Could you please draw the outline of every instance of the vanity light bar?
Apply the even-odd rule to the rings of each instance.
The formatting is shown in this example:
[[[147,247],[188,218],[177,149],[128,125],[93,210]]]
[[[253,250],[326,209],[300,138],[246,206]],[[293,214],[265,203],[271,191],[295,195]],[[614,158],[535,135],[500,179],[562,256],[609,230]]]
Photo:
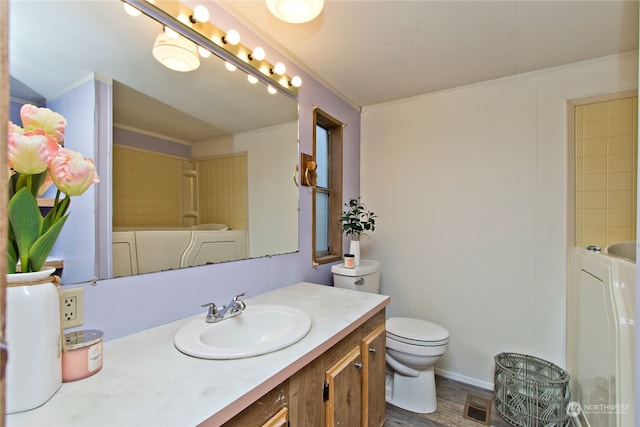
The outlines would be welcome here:
[[[253,76],[270,87],[292,98],[297,96],[300,79],[298,76],[291,77],[285,73],[281,75],[273,73],[274,65],[264,59],[260,60],[253,57],[251,49],[240,43],[234,45],[223,41],[227,34],[210,22],[201,22],[191,18],[194,13],[190,8],[177,1],[162,1],[157,5],[145,0],[120,0],[124,3],[130,5],[161,24],[172,29],[181,35],[226,61],[234,65],[246,73]]]

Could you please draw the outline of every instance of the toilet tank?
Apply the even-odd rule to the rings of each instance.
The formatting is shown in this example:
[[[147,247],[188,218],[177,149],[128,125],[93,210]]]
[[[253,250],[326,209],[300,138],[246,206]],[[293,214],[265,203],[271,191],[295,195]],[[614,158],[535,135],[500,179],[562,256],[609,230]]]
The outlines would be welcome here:
[[[371,260],[361,260],[360,265],[353,268],[345,268],[343,263],[332,266],[332,270],[334,281],[334,287],[359,291],[374,293],[379,293],[380,277],[380,262]]]

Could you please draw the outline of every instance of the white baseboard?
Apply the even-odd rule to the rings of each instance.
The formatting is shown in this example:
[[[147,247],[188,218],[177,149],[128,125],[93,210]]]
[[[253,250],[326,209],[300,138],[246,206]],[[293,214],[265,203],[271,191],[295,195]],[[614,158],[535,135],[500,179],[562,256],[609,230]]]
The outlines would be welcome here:
[[[478,380],[478,379],[466,376],[453,372],[435,368],[435,373],[440,376],[460,382],[481,388],[490,391],[494,391],[494,384],[489,382]]]

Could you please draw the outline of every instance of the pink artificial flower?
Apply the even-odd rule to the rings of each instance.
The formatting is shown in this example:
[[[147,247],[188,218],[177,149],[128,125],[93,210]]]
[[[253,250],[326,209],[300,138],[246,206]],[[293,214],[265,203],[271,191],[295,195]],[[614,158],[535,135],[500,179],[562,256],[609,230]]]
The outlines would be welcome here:
[[[80,153],[67,148],[60,148],[57,154],[53,159],[49,168],[49,173],[53,181],[60,191],[64,193],[68,196],[75,196],[80,195],[86,191],[90,185],[99,182],[99,178],[92,160],[86,158]]]
[[[53,137],[48,135],[41,129],[22,133],[20,132],[11,132],[12,126],[8,135],[8,164],[18,173],[31,175],[38,174],[45,171],[53,158],[60,147]]]
[[[67,123],[65,118],[60,114],[53,111],[47,108],[34,106],[29,104],[22,105],[20,112],[21,118],[24,130],[29,131],[38,129],[42,129],[47,134],[54,138],[56,142],[60,143],[64,140],[65,127]]]
[[[13,133],[24,134],[24,130],[19,126],[9,121],[8,126],[8,131],[9,133]]]

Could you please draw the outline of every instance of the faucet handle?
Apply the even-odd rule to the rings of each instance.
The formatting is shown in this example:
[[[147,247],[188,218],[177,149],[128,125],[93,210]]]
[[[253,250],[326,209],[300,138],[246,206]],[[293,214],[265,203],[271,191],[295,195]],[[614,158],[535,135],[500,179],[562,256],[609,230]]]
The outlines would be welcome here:
[[[208,307],[208,312],[207,317],[213,316],[218,313],[217,312],[218,310],[216,305],[214,304],[216,303],[206,303],[208,304],[203,304],[198,307],[203,308]]]
[[[240,294],[235,296],[233,299],[236,304],[236,305],[239,310],[243,310],[246,308],[246,304],[241,300],[238,299],[246,295],[246,292],[244,292]]]

